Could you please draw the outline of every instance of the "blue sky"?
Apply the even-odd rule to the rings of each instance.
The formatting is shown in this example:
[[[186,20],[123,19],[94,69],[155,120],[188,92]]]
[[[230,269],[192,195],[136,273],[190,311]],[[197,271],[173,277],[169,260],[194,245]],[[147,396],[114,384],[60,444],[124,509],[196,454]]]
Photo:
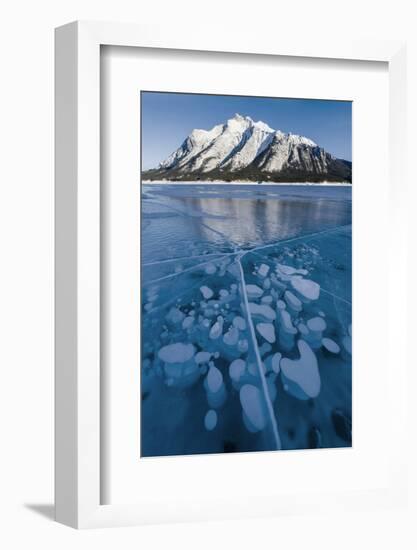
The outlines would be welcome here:
[[[155,167],[170,154],[177,149],[194,128],[208,129],[233,117],[235,113],[250,117],[256,121],[261,120],[274,129],[298,134],[308,137],[336,157],[351,160],[352,150],[352,131],[351,102],[301,99],[289,99],[168,93],[150,92],[142,92],[142,168],[147,169]]]

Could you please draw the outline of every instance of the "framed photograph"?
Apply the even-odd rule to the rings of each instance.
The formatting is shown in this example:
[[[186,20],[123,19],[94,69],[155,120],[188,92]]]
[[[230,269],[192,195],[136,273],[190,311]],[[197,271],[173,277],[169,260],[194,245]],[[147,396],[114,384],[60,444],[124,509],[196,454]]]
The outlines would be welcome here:
[[[403,316],[405,271],[402,216],[404,179],[405,67],[404,44],[384,41],[325,43],[306,41],[285,42],[262,35],[253,47],[232,32],[215,39],[209,33],[187,34],[128,25],[76,22],[56,30],[56,518],[72,527],[94,527],[167,521],[251,517],[318,510],[400,505],[406,494],[404,443],[406,371]]]

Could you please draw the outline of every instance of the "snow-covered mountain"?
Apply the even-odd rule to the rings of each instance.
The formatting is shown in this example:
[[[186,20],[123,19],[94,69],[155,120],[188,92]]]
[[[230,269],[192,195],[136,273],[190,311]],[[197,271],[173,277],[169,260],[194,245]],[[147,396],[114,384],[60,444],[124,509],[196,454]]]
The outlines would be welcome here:
[[[144,179],[193,180],[206,180],[221,179],[226,181],[239,179],[281,181],[351,181],[351,163],[334,157],[309,138],[272,129],[262,121],[254,122],[250,117],[237,114],[224,124],[220,124],[209,130],[194,129],[181,146],[156,168],[143,173]]]

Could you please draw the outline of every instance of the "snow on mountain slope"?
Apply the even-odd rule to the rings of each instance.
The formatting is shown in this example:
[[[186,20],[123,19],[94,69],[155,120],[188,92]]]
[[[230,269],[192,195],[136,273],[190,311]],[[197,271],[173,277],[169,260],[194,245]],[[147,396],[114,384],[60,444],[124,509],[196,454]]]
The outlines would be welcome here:
[[[159,167],[167,169],[170,168],[183,166],[208,146],[222,133],[224,126],[220,124],[208,131],[200,129],[194,129],[178,149],[171,154],[166,160],[160,163]]]
[[[239,176],[252,179],[261,178],[264,173],[276,178],[282,173],[290,177],[298,175],[305,178],[311,175],[317,178],[323,178],[327,175],[338,180],[349,180],[351,176],[351,167],[349,163],[335,158],[309,138],[294,134],[274,130],[262,121],[255,122],[250,117],[237,114],[224,124],[220,124],[209,130],[196,129],[192,131],[179,148],[175,151],[152,172],[156,175],[169,179],[183,179],[195,174],[216,174],[227,175],[231,178]]]
[[[238,170],[247,166],[261,153],[267,148],[273,139],[274,131],[268,126],[262,122],[257,122],[255,123],[247,117],[252,123],[246,139],[237,150],[232,151],[232,155],[222,162],[222,167],[226,167],[233,171],[234,170]]]
[[[217,168],[230,158],[232,158],[242,144],[246,143],[250,136],[253,123],[250,119],[236,114],[233,118],[228,120],[219,136],[206,148],[192,160],[191,167],[193,171],[201,169],[204,172],[208,172]]]

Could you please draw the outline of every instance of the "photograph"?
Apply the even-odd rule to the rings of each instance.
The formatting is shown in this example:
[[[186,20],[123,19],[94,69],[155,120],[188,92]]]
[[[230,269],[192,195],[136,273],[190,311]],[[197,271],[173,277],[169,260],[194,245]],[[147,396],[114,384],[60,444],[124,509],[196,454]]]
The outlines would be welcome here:
[[[140,114],[137,131],[140,137],[140,285],[141,293],[140,350],[140,457],[345,448],[352,446],[352,185],[352,101],[167,92],[152,90],[139,92]]]

